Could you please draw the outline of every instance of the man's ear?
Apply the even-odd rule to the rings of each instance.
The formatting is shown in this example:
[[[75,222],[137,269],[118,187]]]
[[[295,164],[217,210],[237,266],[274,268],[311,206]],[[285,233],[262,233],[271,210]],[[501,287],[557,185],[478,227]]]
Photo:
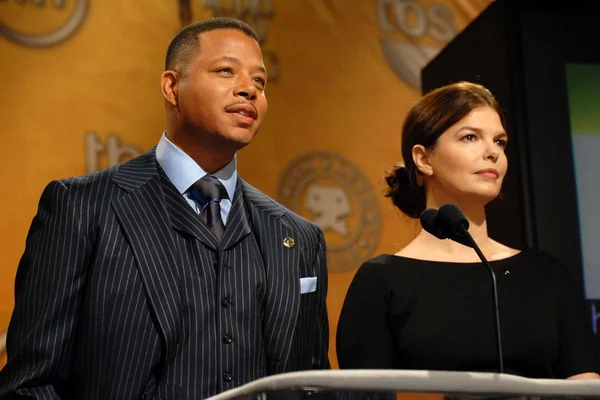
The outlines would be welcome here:
[[[179,76],[177,72],[172,70],[166,70],[161,74],[160,81],[162,95],[169,104],[177,108],[178,102],[178,92]]]
[[[422,145],[415,145],[412,149],[412,155],[414,164],[421,173],[426,176],[433,176],[433,170],[431,164],[431,151]]]

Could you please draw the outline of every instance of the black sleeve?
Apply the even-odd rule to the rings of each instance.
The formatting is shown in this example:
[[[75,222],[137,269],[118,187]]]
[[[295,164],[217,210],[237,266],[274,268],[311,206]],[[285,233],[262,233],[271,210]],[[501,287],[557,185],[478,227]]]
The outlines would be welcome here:
[[[557,261],[555,280],[558,316],[557,320],[559,339],[559,363],[560,371],[564,378],[587,372],[595,372],[600,373],[600,357],[591,326],[591,314],[585,303],[583,295],[577,286],[573,278],[564,265]]]
[[[337,355],[340,368],[353,369],[393,369],[393,344],[388,325],[388,303],[386,299],[386,288],[385,265],[367,262],[361,266],[353,279],[345,299],[337,328],[336,345]]]
[[[32,223],[27,237],[25,250],[18,267],[15,284],[15,305],[8,332],[7,345],[7,363],[0,373],[0,398],[59,399],[63,390],[67,387],[71,367],[71,357],[73,350],[87,263],[87,239],[81,228],[74,201],[64,183],[55,181],[47,186],[41,197],[37,214]]]

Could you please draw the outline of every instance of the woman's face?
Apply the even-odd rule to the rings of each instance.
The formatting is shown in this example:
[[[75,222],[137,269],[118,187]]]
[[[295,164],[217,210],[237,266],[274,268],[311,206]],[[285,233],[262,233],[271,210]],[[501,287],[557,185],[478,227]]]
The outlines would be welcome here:
[[[507,135],[502,125],[499,115],[493,108],[487,107],[473,109],[468,115],[451,127],[440,136],[432,150],[427,150],[427,167],[425,171],[420,168],[427,176],[427,185],[428,193],[439,199],[454,199],[487,203],[497,197],[500,192],[503,180],[507,170],[507,159],[505,153],[505,148],[507,141]]]

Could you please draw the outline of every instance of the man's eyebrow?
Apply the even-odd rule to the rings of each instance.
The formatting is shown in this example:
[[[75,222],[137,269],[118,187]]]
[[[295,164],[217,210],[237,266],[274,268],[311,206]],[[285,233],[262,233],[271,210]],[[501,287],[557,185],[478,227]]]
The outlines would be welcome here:
[[[217,60],[218,61],[226,61],[237,64],[241,64],[241,62],[238,58],[230,56],[224,56]],[[266,75],[267,73],[266,69],[263,65],[259,65],[255,67],[255,68]]]

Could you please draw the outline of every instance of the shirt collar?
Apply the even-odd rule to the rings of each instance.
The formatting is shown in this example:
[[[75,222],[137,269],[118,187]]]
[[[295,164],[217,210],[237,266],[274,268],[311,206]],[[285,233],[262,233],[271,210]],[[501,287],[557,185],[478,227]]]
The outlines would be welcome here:
[[[163,132],[156,149],[156,156],[159,164],[167,176],[181,194],[183,194],[199,179],[208,174],[192,158],[167,138],[166,132]],[[218,179],[224,186],[232,203],[237,182],[237,156],[234,156],[230,162],[212,175]]]

